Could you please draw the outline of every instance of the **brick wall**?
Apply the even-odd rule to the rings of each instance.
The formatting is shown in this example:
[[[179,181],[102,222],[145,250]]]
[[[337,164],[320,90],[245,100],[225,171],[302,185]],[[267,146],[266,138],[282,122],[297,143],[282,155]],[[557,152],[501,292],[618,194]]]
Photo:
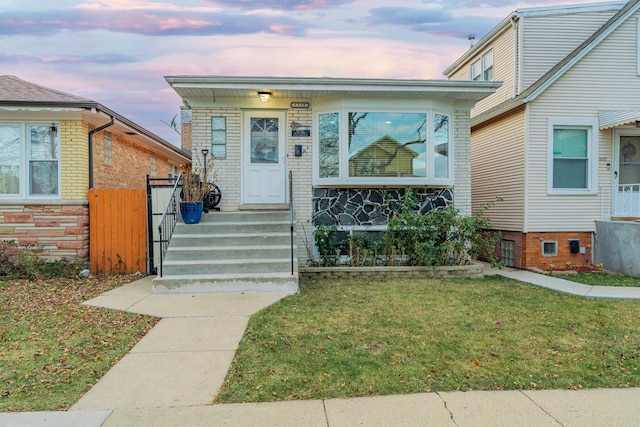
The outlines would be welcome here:
[[[87,123],[80,121],[61,121],[60,126],[61,152],[61,198],[65,200],[87,200],[88,178],[88,140],[87,136],[89,131]]]
[[[222,211],[235,211],[241,203],[241,174],[242,142],[241,137],[242,121],[241,110],[237,108],[193,108],[192,113],[192,164],[201,166],[203,159],[201,150],[205,148],[211,149],[211,116],[226,117],[226,158],[214,158],[214,167],[217,177],[216,182],[222,193],[222,198],[219,207]]]
[[[592,261],[593,236],[591,232],[537,232],[535,233],[526,233],[525,238],[523,259],[524,268],[536,267],[542,269],[548,269],[551,263],[557,271],[566,269],[566,263],[569,262],[573,265],[581,265],[590,264]],[[542,256],[542,241],[557,241],[557,256]],[[569,239],[580,239],[580,247],[585,247],[586,254],[571,254],[568,242]]]
[[[71,204],[59,205],[52,204],[32,206],[28,205],[3,205],[0,214],[0,240],[16,242],[20,247],[34,246],[43,248],[41,255],[49,259],[74,258],[87,259],[89,247],[89,218],[88,205],[84,202],[75,205]]]
[[[293,203],[296,219],[296,240],[299,264],[305,263],[308,258],[307,251],[307,246],[312,244],[313,227],[311,221],[313,207],[312,158],[313,154],[312,137],[292,137],[290,129],[287,129],[287,143],[288,169],[293,173]],[[295,121],[303,127],[312,128],[312,120],[313,114],[310,109],[296,109],[287,111],[287,121],[289,125]],[[295,145],[302,145],[303,151],[299,158],[294,155]],[[307,237],[305,240],[305,232]]]
[[[515,267],[523,269],[536,268],[548,270],[552,263],[555,270],[563,270],[567,269],[567,261],[573,266],[578,265],[585,265],[593,263],[593,234],[590,232],[542,232],[522,233],[510,231],[501,231],[502,235],[502,240],[510,240],[515,242]],[[557,256],[543,256],[542,245],[543,241],[553,241],[557,242]],[[579,247],[585,247],[585,254],[575,253],[571,253],[568,242],[571,239],[580,239]],[[500,257],[500,242],[498,242],[494,252],[496,256]]]
[[[454,150],[454,207],[459,210],[462,215],[471,215],[471,154],[470,131],[471,127],[469,111],[465,110],[456,110],[454,113],[454,134],[453,138]]]
[[[146,175],[148,174],[153,177],[167,177],[169,172],[169,164],[168,159],[150,151],[139,147],[126,140],[111,133],[111,164],[106,164],[104,146],[105,130],[94,134],[94,189],[141,189],[146,188]],[[84,195],[86,199],[86,191],[88,187],[85,187]],[[154,169],[151,164],[155,163]]]

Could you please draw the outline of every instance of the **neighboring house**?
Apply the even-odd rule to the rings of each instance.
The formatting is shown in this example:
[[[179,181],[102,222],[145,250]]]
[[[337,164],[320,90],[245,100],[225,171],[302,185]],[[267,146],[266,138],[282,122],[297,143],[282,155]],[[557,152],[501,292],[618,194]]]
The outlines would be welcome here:
[[[419,166],[414,170],[414,160],[418,154],[388,135],[386,135],[376,141],[371,143],[361,150],[352,155],[349,160],[349,175],[362,177],[369,176],[389,176],[396,177],[417,175]],[[425,141],[422,138],[408,144],[423,146]]]
[[[496,93],[479,102],[472,112],[472,190],[474,211],[499,196],[504,199],[487,212],[495,227],[504,233],[500,250],[506,264],[521,268],[565,269],[567,265],[604,262],[606,267],[631,274],[640,274],[640,224],[615,221],[640,219],[640,53],[639,37],[640,1],[630,1],[520,9],[510,15],[444,72],[452,81],[487,80],[503,81],[503,85]]]
[[[52,259],[67,258],[87,259],[89,249],[89,222],[88,189],[146,189],[146,176],[165,177],[178,174],[180,165],[190,163],[190,155],[95,101],[68,94],[25,81],[13,76],[3,75],[0,79],[0,239],[14,241],[21,247],[40,246],[44,255]]]
[[[298,259],[304,263],[314,224],[334,224],[346,230],[384,227],[391,213],[388,203],[399,200],[405,186],[415,187],[425,208],[453,204],[464,214],[471,213],[469,139],[469,113],[476,102],[493,93],[501,84],[494,82],[459,82],[440,80],[391,80],[359,79],[193,76],[174,76],[165,78],[191,110],[191,115],[183,114],[192,123],[183,126],[183,133],[191,133],[195,165],[202,160],[201,150],[206,149],[215,156],[215,166],[222,195],[221,211],[289,207],[288,176],[292,177],[293,206],[296,216]]]

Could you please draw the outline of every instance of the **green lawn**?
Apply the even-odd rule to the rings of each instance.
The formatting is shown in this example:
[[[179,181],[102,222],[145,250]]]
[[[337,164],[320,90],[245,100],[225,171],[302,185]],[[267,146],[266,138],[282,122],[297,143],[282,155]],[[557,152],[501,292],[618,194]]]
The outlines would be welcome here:
[[[20,280],[0,280],[0,304],[2,308],[0,315],[0,412],[13,411],[66,410],[94,384],[158,321],[154,318],[111,310],[85,307],[81,303],[98,295],[132,280],[132,277],[113,276],[84,279]]]
[[[392,280],[359,279],[303,281],[300,293],[264,310],[252,318],[224,384],[216,399],[218,403],[267,401],[459,390],[547,389],[569,389],[603,387],[638,387],[640,381],[640,301],[588,299],[562,294],[499,277],[489,277],[481,280],[396,279]]]
[[[640,278],[604,272],[596,272],[592,273],[566,274],[552,274],[556,277],[584,284],[596,286],[609,286],[632,287],[640,287]]]

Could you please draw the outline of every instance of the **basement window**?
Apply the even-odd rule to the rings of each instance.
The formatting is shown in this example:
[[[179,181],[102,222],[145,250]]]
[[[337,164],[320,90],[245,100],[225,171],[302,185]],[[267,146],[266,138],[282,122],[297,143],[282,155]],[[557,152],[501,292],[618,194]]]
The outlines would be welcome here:
[[[501,240],[501,259],[505,267],[515,267],[515,242],[511,240]]]
[[[545,256],[549,257],[553,256],[557,256],[557,241],[543,241],[542,244],[542,255]]]

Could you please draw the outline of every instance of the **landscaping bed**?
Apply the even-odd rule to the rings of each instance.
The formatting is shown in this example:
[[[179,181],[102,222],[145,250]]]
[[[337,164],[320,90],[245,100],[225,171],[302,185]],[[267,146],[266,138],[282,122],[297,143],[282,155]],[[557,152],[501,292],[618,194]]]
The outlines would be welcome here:
[[[377,266],[373,267],[363,266],[358,267],[348,266],[324,267],[300,267],[299,272],[300,276],[306,278],[339,278],[358,277],[365,276],[369,277],[373,276],[381,278],[402,277],[426,277],[449,278],[466,278],[479,279],[483,277],[483,265],[479,263],[460,266],[444,266],[436,267],[414,266]]]

